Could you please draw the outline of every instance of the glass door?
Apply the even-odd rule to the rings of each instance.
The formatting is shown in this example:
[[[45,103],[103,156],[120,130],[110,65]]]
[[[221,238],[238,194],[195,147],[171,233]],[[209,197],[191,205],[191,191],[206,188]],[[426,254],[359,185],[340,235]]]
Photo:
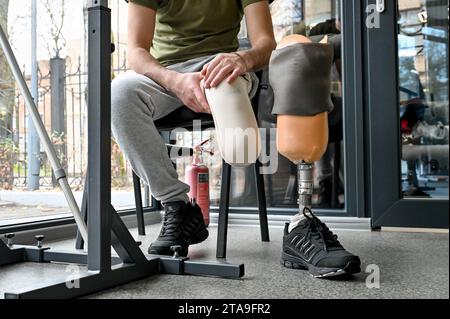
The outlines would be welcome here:
[[[332,98],[336,108],[330,115],[331,128],[330,143],[324,156],[321,160],[315,163],[314,178],[315,190],[313,200],[314,209],[320,214],[337,215],[346,214],[346,184],[345,167],[343,159],[343,147],[345,146],[343,128],[342,82],[343,84],[341,59],[340,56],[332,67]],[[341,38],[343,32],[341,9],[341,1],[331,0],[275,0],[271,5],[271,9],[274,31],[277,42],[290,35],[296,34],[308,37],[314,42],[320,41],[326,35]],[[277,168],[275,172],[265,177],[266,196],[271,213],[288,214],[294,214],[298,212],[297,166],[280,154],[276,160]],[[266,70],[263,75],[263,85],[260,99],[259,116],[261,126],[268,131],[276,126],[276,117],[271,115],[273,104],[273,94],[267,82]],[[272,134],[267,142],[268,148],[276,143],[276,135]]]
[[[368,53],[366,62],[367,96],[366,136],[368,177],[368,207],[372,214],[374,226],[448,227],[449,169],[449,28],[449,0],[399,0],[392,2],[386,0],[384,10],[380,10],[375,2],[379,3],[384,1],[367,1],[367,15],[365,39]]]
[[[355,52],[360,33],[354,26],[357,25],[359,17],[353,14],[362,6],[356,1],[328,0],[275,0],[270,4],[275,36],[277,41],[288,35],[297,34],[308,37],[313,41],[320,41],[325,35],[338,37],[341,41],[342,53],[332,68],[332,98],[335,108],[329,116],[330,126],[330,143],[325,155],[321,160],[315,163],[313,207],[316,213],[322,216],[365,217],[363,193],[363,159],[361,150],[363,141],[361,136],[354,133],[362,130],[362,114],[361,103],[352,93],[359,90],[360,83],[356,77],[354,59],[360,59],[361,51]],[[276,172],[264,176],[268,209],[270,215],[292,215],[298,213],[297,167],[281,155],[276,158]],[[253,168],[232,170],[231,204],[233,212],[255,212],[256,198]],[[271,115],[273,104],[273,97],[268,80],[267,70],[263,70],[261,92],[259,99],[259,119],[261,127],[268,132],[276,127],[276,118]],[[266,149],[271,151],[276,142],[276,136],[272,134],[266,138]],[[218,204],[219,198],[213,199],[213,205]]]
[[[399,27],[398,33],[399,55],[399,88],[400,92],[399,101],[402,138],[402,192],[405,197],[422,198],[448,199],[449,193],[449,106],[448,65],[449,61],[448,50],[448,1],[422,1],[400,0],[398,21]]]

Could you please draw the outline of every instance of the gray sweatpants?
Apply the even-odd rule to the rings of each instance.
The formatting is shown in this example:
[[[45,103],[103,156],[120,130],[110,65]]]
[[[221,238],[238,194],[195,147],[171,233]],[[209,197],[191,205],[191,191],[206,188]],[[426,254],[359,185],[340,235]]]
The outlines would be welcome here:
[[[179,98],[147,77],[131,71],[117,77],[112,83],[112,99],[111,103],[112,133],[135,172],[139,176],[150,186],[152,195],[163,203],[178,201],[188,202],[189,186],[179,180],[176,172],[170,159],[164,142],[154,124],[155,121],[164,117],[181,107],[185,107]],[[201,70],[205,64],[211,61],[216,55],[193,59],[189,61],[172,65],[167,68],[182,73],[197,72]]]

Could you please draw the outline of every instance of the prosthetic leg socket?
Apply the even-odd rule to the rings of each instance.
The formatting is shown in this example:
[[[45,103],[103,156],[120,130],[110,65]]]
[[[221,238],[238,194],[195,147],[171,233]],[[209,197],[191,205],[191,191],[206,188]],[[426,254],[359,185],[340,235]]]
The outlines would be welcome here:
[[[215,125],[218,145],[220,153],[225,162],[235,167],[244,167],[256,162],[261,153],[262,146],[260,134],[257,122],[250,100],[249,95],[252,90],[252,82],[250,74],[245,74],[244,76],[240,76],[236,81],[230,84],[225,81],[221,83],[218,87],[204,90],[211,109]]]

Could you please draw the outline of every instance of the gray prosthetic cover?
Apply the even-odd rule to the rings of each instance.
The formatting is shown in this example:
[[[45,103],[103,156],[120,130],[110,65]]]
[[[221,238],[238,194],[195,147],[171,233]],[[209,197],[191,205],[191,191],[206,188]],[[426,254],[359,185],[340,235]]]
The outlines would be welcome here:
[[[281,49],[275,50],[272,54],[269,69],[269,78],[270,84],[273,89],[275,99],[272,113],[276,115],[285,115],[314,116],[321,113],[332,111],[333,107],[331,99],[331,83],[330,79],[331,67],[333,63],[333,47],[327,44],[313,43],[297,43]]]
[[[327,43],[333,47],[334,55],[334,61],[341,59],[341,52],[342,48],[341,41],[342,38],[340,34],[329,34],[325,35],[318,35],[309,37],[310,40],[315,43],[318,43],[323,40],[325,36],[328,36],[328,41]]]

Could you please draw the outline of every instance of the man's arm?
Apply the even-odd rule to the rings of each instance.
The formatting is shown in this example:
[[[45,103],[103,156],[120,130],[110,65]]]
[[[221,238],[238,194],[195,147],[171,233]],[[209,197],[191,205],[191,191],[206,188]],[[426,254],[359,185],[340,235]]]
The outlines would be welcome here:
[[[170,83],[169,79],[174,71],[170,71],[161,65],[149,52],[152,44],[155,28],[156,11],[152,9],[130,2],[128,10],[128,44],[127,55],[129,67],[137,73],[145,75],[149,77],[159,84],[167,89]]]
[[[210,109],[200,85],[201,77],[200,73],[186,73],[182,74],[168,69],[163,66],[150,54],[150,50],[153,40],[155,28],[156,11],[152,9],[130,2],[128,9],[128,47],[127,54],[129,67],[137,73],[145,75],[162,86],[167,90],[173,92],[189,108],[195,112],[204,112],[209,113]]]
[[[245,51],[239,52],[245,60],[249,68],[249,71],[255,71],[269,64],[270,59],[272,52],[276,47],[276,42],[274,36],[273,26],[269,7],[267,2],[260,2],[249,5],[245,9],[245,13],[248,35],[252,48]]]
[[[228,83],[232,83],[239,76],[250,71],[255,71],[267,65],[268,65],[272,51],[276,48],[276,42],[274,36],[272,21],[269,7],[267,1],[260,1],[247,6],[244,10],[247,24],[248,35],[252,46],[249,50],[228,54],[220,54],[212,61],[205,66],[202,73],[205,78],[205,88],[218,86],[222,81],[226,79]]]

